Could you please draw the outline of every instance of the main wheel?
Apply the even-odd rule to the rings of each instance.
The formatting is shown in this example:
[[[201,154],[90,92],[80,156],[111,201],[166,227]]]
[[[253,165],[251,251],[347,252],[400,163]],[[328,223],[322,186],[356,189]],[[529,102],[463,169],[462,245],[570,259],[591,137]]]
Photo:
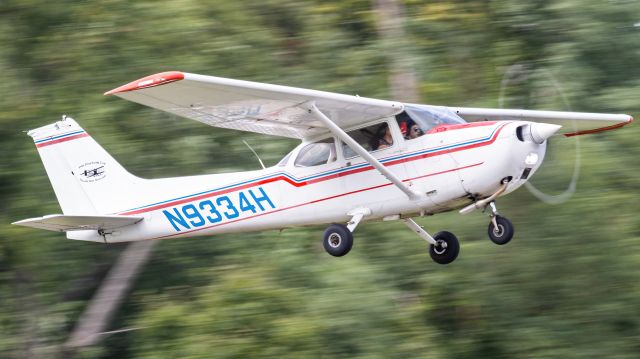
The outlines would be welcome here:
[[[488,229],[488,235],[492,242],[499,245],[503,245],[509,242],[513,238],[514,232],[514,227],[512,223],[507,218],[497,215],[496,214],[495,220],[496,218],[497,228],[494,226],[493,221],[489,224]]]
[[[332,256],[339,257],[346,255],[351,250],[353,243],[353,234],[345,225],[339,224],[332,224],[325,230],[323,238],[323,245],[325,250]]]
[[[429,252],[431,257],[436,263],[443,264],[448,264],[452,262],[457,258],[460,249],[458,240],[456,236],[452,233],[445,231],[443,231],[438,233],[433,237],[436,242],[436,245],[431,244],[429,248]]]

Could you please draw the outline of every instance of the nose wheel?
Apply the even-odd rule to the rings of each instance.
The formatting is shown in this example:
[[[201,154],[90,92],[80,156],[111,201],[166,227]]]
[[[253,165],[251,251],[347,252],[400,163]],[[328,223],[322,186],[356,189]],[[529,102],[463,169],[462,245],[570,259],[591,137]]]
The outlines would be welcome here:
[[[491,210],[491,214],[490,215],[491,221],[488,227],[488,236],[492,242],[498,245],[503,245],[508,243],[513,238],[514,232],[514,227],[511,221],[506,218],[499,215],[496,207],[494,202],[490,202],[489,206]]]
[[[492,242],[498,245],[503,245],[508,243],[513,237],[514,233],[514,229],[513,225],[510,220],[504,217],[498,215],[492,216],[492,220],[488,227],[488,236]]]
[[[500,187],[497,191],[487,198],[476,202],[469,205],[460,210],[459,213],[464,214],[470,213],[476,209],[482,209],[483,213],[488,207],[491,211],[489,215],[491,219],[488,229],[488,236],[492,242],[499,245],[503,245],[509,242],[513,238],[514,232],[514,226],[508,219],[499,215],[495,203],[495,199],[500,195],[505,192],[508,184],[511,180],[511,177],[507,177],[502,179]]]

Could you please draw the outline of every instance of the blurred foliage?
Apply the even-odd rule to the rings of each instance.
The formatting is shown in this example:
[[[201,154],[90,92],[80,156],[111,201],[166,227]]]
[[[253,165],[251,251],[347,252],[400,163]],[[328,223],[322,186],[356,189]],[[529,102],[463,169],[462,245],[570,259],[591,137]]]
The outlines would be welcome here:
[[[6,0],[0,3],[0,109],[0,152],[0,304],[0,358],[56,357],[83,307],[123,246],[65,241],[62,235],[9,226],[11,221],[60,211],[34,147],[23,131],[52,122],[64,113],[72,116],[132,172],[144,177],[161,177],[258,168],[258,163],[240,139],[245,139],[272,165],[295,144],[291,141],[212,128],[101,94],[105,91],[153,72],[176,70],[386,98],[390,56],[406,56],[417,68],[424,103],[496,107],[502,92],[506,106],[561,109],[638,114],[640,86],[640,10],[637,1],[555,0],[480,0],[404,1],[407,38],[395,45],[379,41],[371,2],[362,0],[331,1],[136,1]],[[637,358],[640,348],[640,184],[640,150],[637,125],[581,139],[582,171],[576,195],[565,205],[549,207],[522,190],[500,201],[500,209],[516,223],[516,240],[503,248],[486,241],[486,217],[476,213],[461,220],[456,213],[419,220],[431,230],[450,229],[462,239],[461,257],[445,268],[430,261],[425,244],[399,223],[366,223],[357,230],[355,250],[344,258],[331,258],[321,250],[319,228],[164,241],[160,244],[112,326],[131,330],[110,335],[100,346],[80,351],[79,358],[339,357],[360,358],[416,357],[492,358],[593,357]],[[571,176],[575,148],[572,141],[551,145],[548,167],[532,181],[547,191],[562,191]],[[501,92],[506,72],[515,67],[526,68],[531,76]]]

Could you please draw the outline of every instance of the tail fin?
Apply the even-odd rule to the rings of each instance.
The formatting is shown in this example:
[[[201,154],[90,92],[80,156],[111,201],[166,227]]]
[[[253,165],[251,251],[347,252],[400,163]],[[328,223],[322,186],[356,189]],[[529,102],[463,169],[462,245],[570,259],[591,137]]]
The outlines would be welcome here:
[[[28,135],[33,138],[64,215],[93,215],[114,213],[125,208],[132,199],[134,185],[141,180],[128,172],[92,138],[71,118],[64,116],[61,121],[29,131]]]

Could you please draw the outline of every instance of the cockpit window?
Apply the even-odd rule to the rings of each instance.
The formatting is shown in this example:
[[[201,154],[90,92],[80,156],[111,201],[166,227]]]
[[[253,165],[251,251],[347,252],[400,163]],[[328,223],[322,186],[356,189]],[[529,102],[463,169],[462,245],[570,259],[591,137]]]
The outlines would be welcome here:
[[[330,163],[336,161],[336,147],[333,137],[320,141],[308,144],[302,148],[299,152],[294,164],[298,167],[310,167]]]
[[[405,104],[405,111],[397,115],[396,118],[402,133],[405,139],[410,140],[421,136],[433,128],[440,125],[447,124],[462,124],[466,122],[447,107],[409,104]]]

